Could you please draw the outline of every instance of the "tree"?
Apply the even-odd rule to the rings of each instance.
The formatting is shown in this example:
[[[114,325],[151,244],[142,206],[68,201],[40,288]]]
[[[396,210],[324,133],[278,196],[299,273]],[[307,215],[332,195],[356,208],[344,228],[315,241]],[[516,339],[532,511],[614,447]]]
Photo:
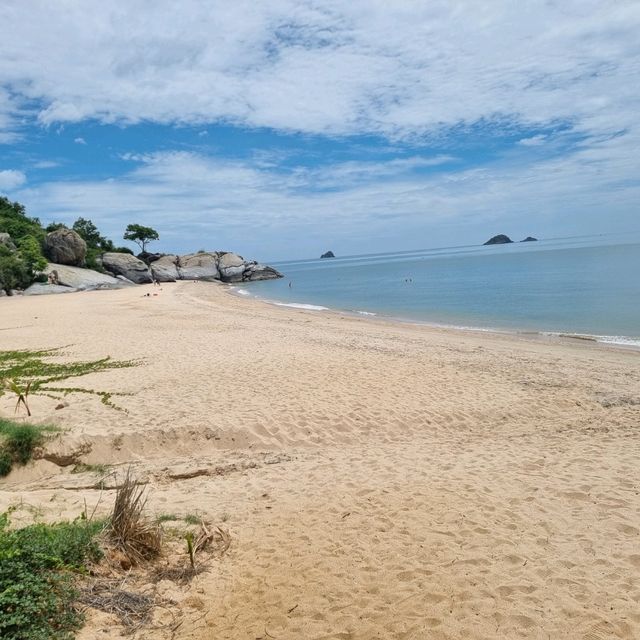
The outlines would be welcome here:
[[[159,239],[159,235],[157,231],[152,228],[143,226],[138,224],[129,224],[126,229],[123,239],[134,242],[140,246],[142,253],[146,252],[146,246],[149,242],[154,241]]]

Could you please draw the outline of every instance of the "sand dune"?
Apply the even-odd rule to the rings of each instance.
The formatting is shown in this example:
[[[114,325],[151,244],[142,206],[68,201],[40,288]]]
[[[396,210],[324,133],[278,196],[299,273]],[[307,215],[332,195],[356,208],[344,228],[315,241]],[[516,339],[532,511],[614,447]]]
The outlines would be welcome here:
[[[94,396],[70,395],[67,408],[57,412],[50,398],[33,399],[34,415],[65,427],[60,448],[85,445],[85,463],[131,463],[149,481],[151,510],[157,513],[198,513],[229,528],[233,541],[229,552],[187,586],[161,585],[174,600],[181,623],[175,637],[203,640],[210,638],[346,639],[579,638],[640,638],[640,354],[579,341],[546,341],[523,337],[458,332],[276,307],[231,296],[222,285],[180,283],[164,286],[156,297],[141,297],[153,288],[4,300],[0,304],[0,349],[65,347],[68,357],[136,359],[139,366],[88,376],[84,385],[130,394],[115,397],[126,413],[102,405]],[[100,497],[86,476],[41,460],[35,466],[15,472],[0,485],[0,509],[23,501],[18,519],[73,517]],[[101,615],[94,615],[80,637],[118,638],[121,631]],[[109,510],[111,491],[101,495],[99,510]],[[10,400],[0,399],[2,415],[13,412]],[[146,632],[137,637],[164,638],[167,631]]]

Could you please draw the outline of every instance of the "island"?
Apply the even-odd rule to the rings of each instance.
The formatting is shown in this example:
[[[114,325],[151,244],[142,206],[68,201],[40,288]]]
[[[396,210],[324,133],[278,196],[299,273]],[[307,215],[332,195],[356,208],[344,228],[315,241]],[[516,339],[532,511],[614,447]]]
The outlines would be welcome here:
[[[503,244],[514,243],[508,236],[503,234],[499,234],[491,238],[486,242],[485,241],[484,246],[489,245]]]
[[[538,239],[531,236],[529,236],[519,242],[531,242],[538,241]]]
[[[335,258],[335,256],[333,252],[331,251],[327,251],[327,252],[322,254],[320,257],[322,259],[331,258]]]

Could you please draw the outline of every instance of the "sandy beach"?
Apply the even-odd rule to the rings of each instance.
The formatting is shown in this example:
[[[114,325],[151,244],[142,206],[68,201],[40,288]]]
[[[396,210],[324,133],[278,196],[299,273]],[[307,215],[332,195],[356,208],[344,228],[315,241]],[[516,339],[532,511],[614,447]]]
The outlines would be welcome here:
[[[128,465],[147,481],[151,514],[196,514],[230,531],[230,550],[188,584],[160,583],[159,592],[171,600],[178,625],[172,637],[191,639],[368,639],[437,640],[517,638],[593,640],[640,637],[640,353],[581,341],[546,341],[525,336],[472,333],[284,308],[230,295],[227,287],[215,283],[180,283],[53,296],[8,298],[0,300],[0,350],[63,348],[64,357],[81,360],[106,357],[136,361],[136,366],[89,375],[81,384],[113,393],[118,412],[90,394],[70,394],[62,410],[51,397],[32,397],[34,421],[59,425],[64,431],[50,446],[90,464]],[[16,504],[15,522],[75,518],[87,504],[107,514],[114,492],[96,490],[90,473],[71,473],[72,467],[41,460],[0,480],[0,511]],[[105,614],[92,613],[79,638],[118,638],[123,631]],[[141,630],[137,638],[171,638],[167,630]],[[14,401],[0,397],[0,414],[12,417]]]

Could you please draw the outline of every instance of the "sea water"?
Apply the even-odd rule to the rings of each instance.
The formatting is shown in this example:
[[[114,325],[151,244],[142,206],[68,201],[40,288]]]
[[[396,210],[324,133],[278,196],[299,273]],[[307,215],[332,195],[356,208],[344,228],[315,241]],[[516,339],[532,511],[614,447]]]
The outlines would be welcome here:
[[[354,313],[466,328],[579,335],[607,342],[640,346],[640,234],[554,239],[494,246],[467,246],[274,263],[285,277],[279,280],[254,283],[238,288],[244,293],[279,304],[319,311],[333,309]]]

